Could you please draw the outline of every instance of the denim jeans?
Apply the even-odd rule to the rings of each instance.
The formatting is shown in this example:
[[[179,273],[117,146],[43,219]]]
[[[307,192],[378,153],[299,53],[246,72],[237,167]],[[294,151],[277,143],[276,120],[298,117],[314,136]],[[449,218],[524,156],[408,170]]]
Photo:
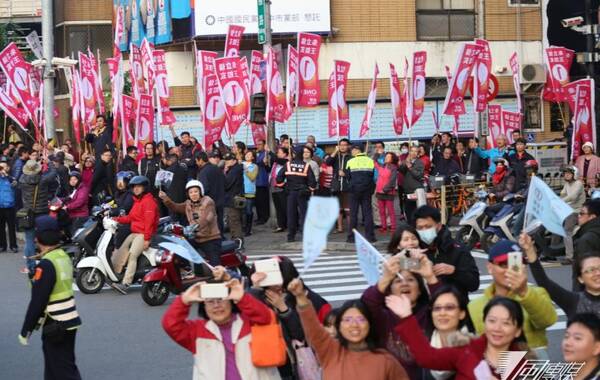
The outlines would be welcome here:
[[[25,246],[24,253],[27,258],[31,257],[31,256],[35,255],[35,229],[33,228],[31,229],[27,229],[24,231],[25,237]],[[26,263],[27,267],[31,273],[33,273],[36,265],[36,261],[31,259],[26,259]]]

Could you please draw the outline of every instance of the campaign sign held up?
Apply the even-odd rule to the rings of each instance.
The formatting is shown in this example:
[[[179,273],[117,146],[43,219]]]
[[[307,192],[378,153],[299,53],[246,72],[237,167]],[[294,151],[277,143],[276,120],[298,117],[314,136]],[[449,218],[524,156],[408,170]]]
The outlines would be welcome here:
[[[544,227],[549,231],[555,234],[565,237],[566,235],[563,225],[566,218],[575,211],[555,194],[553,190],[540,179],[534,176],[531,180],[527,198],[525,224],[527,226],[537,221],[541,222]]]

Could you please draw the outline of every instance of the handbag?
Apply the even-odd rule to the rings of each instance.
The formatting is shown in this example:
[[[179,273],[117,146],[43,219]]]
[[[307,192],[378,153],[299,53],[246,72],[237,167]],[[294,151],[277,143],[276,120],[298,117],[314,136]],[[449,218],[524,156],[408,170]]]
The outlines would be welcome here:
[[[233,200],[233,204],[234,208],[239,209],[244,209],[246,206],[247,199],[245,197],[237,195],[238,196],[234,196]]]
[[[296,340],[292,340],[292,344],[294,349],[297,362],[297,366],[298,376],[300,380],[322,380],[322,372],[317,359],[312,349],[304,342]]]
[[[35,224],[35,209],[37,204],[37,200],[38,190],[39,185],[36,185],[34,192],[33,203],[32,208],[23,208],[19,209],[16,213],[17,227],[18,231],[22,232],[25,230],[34,228]]]
[[[253,365],[257,367],[279,367],[284,365],[287,360],[287,356],[286,345],[281,328],[273,311],[270,311],[271,317],[271,323],[266,325],[255,325],[251,326],[251,339],[250,346]]]

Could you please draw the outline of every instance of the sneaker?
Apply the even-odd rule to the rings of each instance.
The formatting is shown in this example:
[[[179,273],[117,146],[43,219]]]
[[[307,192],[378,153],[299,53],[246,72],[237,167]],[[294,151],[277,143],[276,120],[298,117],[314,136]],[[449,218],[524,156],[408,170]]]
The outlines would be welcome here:
[[[122,294],[125,295],[127,294],[127,291],[130,285],[118,283],[109,283],[109,287],[110,286],[117,291]]]
[[[285,229],[283,228],[277,227],[279,228],[277,228],[272,232],[276,233],[280,233],[285,231]]]

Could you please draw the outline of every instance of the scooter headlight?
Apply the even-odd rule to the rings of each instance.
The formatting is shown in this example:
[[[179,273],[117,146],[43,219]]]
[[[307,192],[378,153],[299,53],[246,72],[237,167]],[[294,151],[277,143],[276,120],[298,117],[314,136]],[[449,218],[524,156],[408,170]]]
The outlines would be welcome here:
[[[170,262],[172,258],[172,254],[167,250],[162,249],[158,249],[156,253],[155,254],[155,261],[158,263],[164,262],[165,263]]]

